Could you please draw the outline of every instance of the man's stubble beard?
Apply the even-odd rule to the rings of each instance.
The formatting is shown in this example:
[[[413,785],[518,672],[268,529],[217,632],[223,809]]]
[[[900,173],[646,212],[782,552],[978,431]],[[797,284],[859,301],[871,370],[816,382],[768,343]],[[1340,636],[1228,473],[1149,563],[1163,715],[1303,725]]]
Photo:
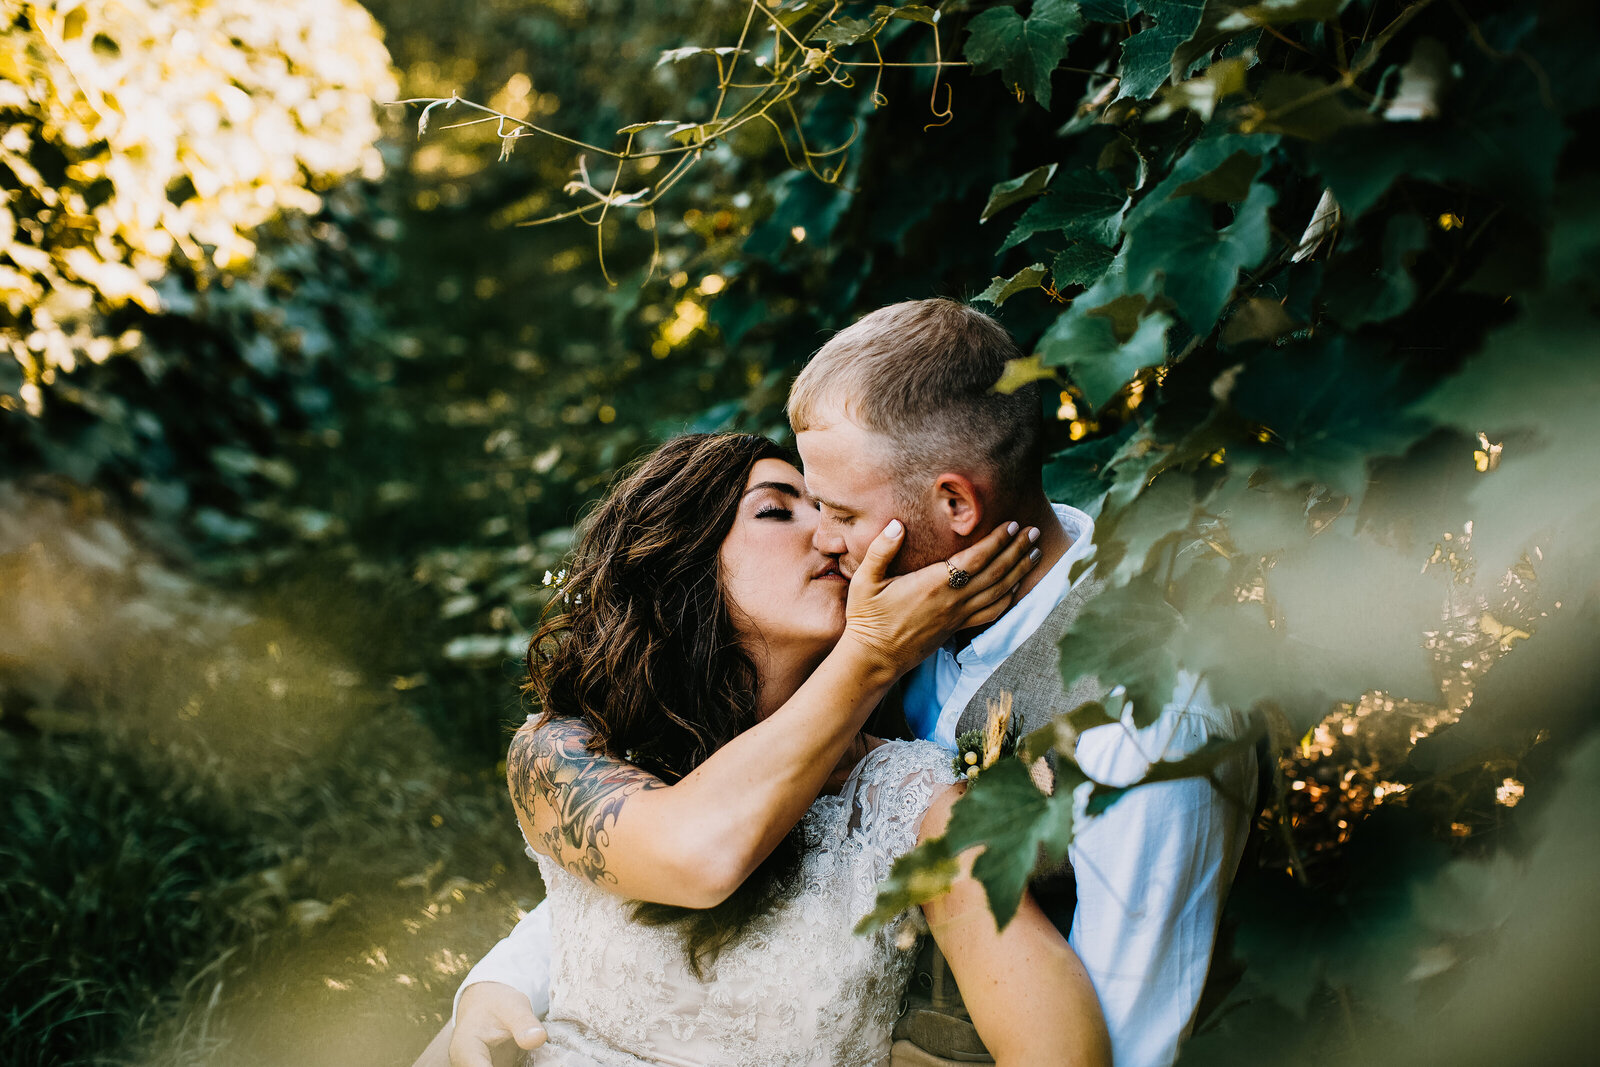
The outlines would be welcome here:
[[[906,527],[906,537],[891,567],[891,574],[905,574],[944,560],[947,554],[942,544],[935,535],[933,520],[920,505],[907,503],[902,506],[906,513],[902,519]]]

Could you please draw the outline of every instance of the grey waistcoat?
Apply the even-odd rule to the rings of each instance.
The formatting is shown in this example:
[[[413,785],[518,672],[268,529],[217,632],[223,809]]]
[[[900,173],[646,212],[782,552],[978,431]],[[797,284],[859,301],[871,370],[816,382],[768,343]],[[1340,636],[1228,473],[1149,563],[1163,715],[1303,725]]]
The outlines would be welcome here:
[[[1105,586],[1091,574],[1083,577],[1034,632],[1004,661],[972,696],[957,722],[956,735],[987,726],[988,702],[1007,690],[1013,695],[1013,715],[1018,718],[1019,737],[1088,701],[1097,700],[1104,694],[1097,677],[1081,677],[1069,690],[1063,691],[1060,669],[1060,640],[1076,619],[1085,603]],[[942,954],[930,936],[925,937],[906,998],[906,1009],[894,1028],[894,1040],[908,1040],[926,1052],[949,1063],[993,1063],[972,1024]],[[1052,879],[1072,878],[1070,868],[1050,873]]]

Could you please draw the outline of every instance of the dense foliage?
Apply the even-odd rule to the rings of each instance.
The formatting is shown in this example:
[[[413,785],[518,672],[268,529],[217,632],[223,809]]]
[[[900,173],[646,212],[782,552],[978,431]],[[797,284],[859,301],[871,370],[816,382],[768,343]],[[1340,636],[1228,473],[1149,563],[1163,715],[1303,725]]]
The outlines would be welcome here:
[[[718,0],[699,6],[509,0],[308,5],[1,3],[8,30],[0,45],[0,329],[16,367],[0,376],[0,745],[7,956],[0,1058],[24,1064],[84,1061],[136,1042],[154,1062],[391,1062],[423,1044],[464,965],[534,896],[494,768],[517,708],[514,665],[582,504],[642,446],[689,424],[782,434],[788,377],[830,331],[889,301],[938,294],[986,300],[1032,354],[1012,375],[1053,377],[1051,493],[1098,514],[1096,561],[1114,586],[1063,660],[1127,688],[1031,747],[1059,743],[1106,711],[1141,715],[1180,672],[1259,716],[1278,756],[1259,843],[1236,887],[1215,989],[1189,1059],[1571,1061],[1597,940],[1576,888],[1594,883],[1595,556],[1581,541],[1600,504],[1583,462],[1594,453],[1597,204],[1582,142],[1594,129],[1596,28],[1583,2],[1066,0],[900,6]],[[1063,847],[1074,809],[998,765],[958,807],[952,838],[988,842],[984,873],[1002,913],[1042,843]],[[366,100],[458,94],[505,117],[446,131],[484,113],[441,103],[419,141],[416,108],[389,108],[381,183]],[[1078,803],[1114,803],[1116,792],[1083,782]]]
[[[1124,0],[900,8],[791,0],[773,10],[754,4],[741,35],[687,40],[661,57],[673,67],[701,63],[704,81],[665,114],[631,113],[615,138],[590,138],[570,208],[601,231],[629,210],[651,218],[680,195],[694,217],[718,206],[716,181],[653,175],[663,161],[715,166],[719,148],[771,165],[774,145],[740,141],[763,118],[796,168],[737,218],[751,220],[743,241],[709,239],[693,263],[719,280],[709,316],[727,342],[791,368],[825,328],[894,298],[949,291],[992,303],[1034,352],[1010,377],[1059,380],[1059,449],[1047,471],[1052,494],[1098,513],[1095,564],[1112,585],[1062,644],[1065,679],[1089,672],[1124,686],[1029,744],[1068,755],[1075,732],[1126,713],[1143,722],[1181,679],[1254,713],[1280,754],[1260,858],[1235,893],[1243,980],[1189,1049],[1196,1061],[1275,1036],[1283,1057],[1356,1055],[1388,1028],[1418,1049],[1531,1049],[1558,1058],[1581,1029],[1575,1000],[1534,998],[1553,984],[1524,966],[1511,973],[1529,992],[1489,1005],[1481,978],[1514,955],[1511,915],[1543,877],[1532,840],[1593,842],[1594,822],[1553,799],[1536,831],[1515,807],[1526,792],[1552,791],[1592,723],[1598,575],[1585,539],[1600,502],[1572,460],[1594,454],[1596,205],[1593,170],[1573,145],[1594,126],[1596,29],[1584,5],[1295,0],[1251,4]],[[950,847],[986,843],[978,868],[998,914],[1008,916],[1039,850],[1064,850],[1077,819],[1123,792],[1088,780],[1044,798],[1019,766],[991,773],[955,811],[949,841],[922,849],[898,872],[888,909],[930,892],[948,875]],[[757,389],[726,421],[767,427],[777,397]],[[1561,952],[1546,965],[1580,987],[1593,965]],[[508,147],[545,131],[496,117]],[[1593,931],[1575,905],[1537,922]],[[1152,775],[1204,773],[1223,749]],[[1541,1022],[1507,1025],[1534,1002]]]

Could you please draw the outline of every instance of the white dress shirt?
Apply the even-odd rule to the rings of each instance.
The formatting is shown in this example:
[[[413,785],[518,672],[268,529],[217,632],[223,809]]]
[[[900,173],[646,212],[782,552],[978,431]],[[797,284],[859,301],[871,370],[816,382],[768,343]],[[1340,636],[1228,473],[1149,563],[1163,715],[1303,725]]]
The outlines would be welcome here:
[[[1208,968],[1218,918],[1242,851],[1253,805],[1255,761],[1247,752],[1216,769],[1221,792],[1203,778],[1158,783],[1131,790],[1099,816],[1085,822],[1069,852],[1076,876],[1078,901],[1068,939],[1090,975],[1105,1014],[1117,1067],[1161,1067],[1174,1061],[1180,1041],[1190,1029]],[[994,670],[1035,631],[1072,588],[1070,568],[1092,550],[1093,520],[1081,510],[1057,504],[1055,514],[1072,542],[1067,552],[1014,607],[960,650],[941,649],[910,674],[903,699],[912,732],[953,751],[955,725],[968,702]],[[1087,730],[1079,739],[1075,756],[1085,772],[1098,781],[1120,786],[1140,779],[1153,761],[1179,758],[1215,738],[1238,736],[1239,717],[1211,706],[1205,687],[1192,675],[1180,671],[1178,689],[1155,722],[1139,730],[1128,720]],[[463,982],[499,981],[527,992],[540,1014],[548,1004],[549,920],[541,903],[476,965]]]
[[[1202,778],[1158,783],[1131,790],[1100,815],[1084,822],[1070,851],[1079,897],[1068,939],[1090,975],[1105,1014],[1117,1067],[1160,1067],[1175,1061],[1179,1043],[1190,1029],[1208,969],[1218,919],[1242,851],[1253,808],[1256,761],[1248,752],[1216,769],[1221,791]],[[1001,663],[1033,634],[1076,583],[1068,578],[1073,564],[1090,553],[1094,521],[1080,510],[1057,504],[1056,515],[1073,544],[1018,605],[956,653],[944,647],[910,674],[904,695],[905,715],[913,730],[953,751],[955,725],[972,697]],[[1140,731],[1130,719],[1089,729],[1078,740],[1075,757],[1086,774],[1109,785],[1127,785],[1142,777],[1153,761],[1183,757],[1213,739],[1238,736],[1244,724],[1233,713],[1214,707],[1195,675],[1180,671],[1175,693],[1155,722]]]

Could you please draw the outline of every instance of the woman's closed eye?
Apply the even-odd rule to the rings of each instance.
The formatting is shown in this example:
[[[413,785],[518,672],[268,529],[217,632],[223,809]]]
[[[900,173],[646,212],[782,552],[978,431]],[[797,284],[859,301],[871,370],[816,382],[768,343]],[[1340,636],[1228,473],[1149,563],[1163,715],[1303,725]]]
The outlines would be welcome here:
[[[790,508],[774,504],[769,504],[761,507],[757,512],[755,517],[759,519],[772,518],[783,520],[789,520],[793,518],[793,512]]]

